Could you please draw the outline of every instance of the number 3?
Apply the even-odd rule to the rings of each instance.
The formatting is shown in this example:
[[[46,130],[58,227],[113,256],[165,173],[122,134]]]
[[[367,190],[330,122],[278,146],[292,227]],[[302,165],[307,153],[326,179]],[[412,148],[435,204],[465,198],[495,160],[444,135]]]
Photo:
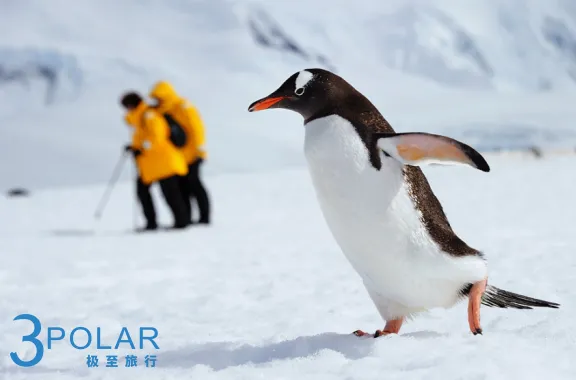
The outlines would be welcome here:
[[[41,332],[41,324],[38,318],[32,315],[28,314],[22,314],[15,317],[13,321],[25,319],[32,322],[34,326],[34,331],[30,334],[22,337],[22,342],[32,342],[36,349],[36,353],[34,357],[29,361],[25,361],[21,360],[15,352],[11,352],[10,356],[13,362],[17,365],[23,367],[31,367],[39,363],[43,356],[44,352],[44,348],[42,342],[36,338]]]

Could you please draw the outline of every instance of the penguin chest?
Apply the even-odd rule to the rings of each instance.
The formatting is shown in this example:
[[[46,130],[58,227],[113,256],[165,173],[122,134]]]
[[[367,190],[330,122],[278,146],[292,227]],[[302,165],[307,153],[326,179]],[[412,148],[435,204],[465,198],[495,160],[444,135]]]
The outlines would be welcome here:
[[[416,212],[410,200],[406,195],[401,163],[382,155],[382,167],[378,170],[370,163],[368,150],[350,122],[338,116],[332,115],[306,124],[305,154],[315,190],[321,209],[334,236],[351,261],[359,259],[358,255],[362,252],[370,253],[382,249],[392,254],[406,244],[406,240],[402,230],[407,230],[420,223]],[[352,258],[348,253],[352,251],[356,252]]]
[[[453,265],[440,250],[423,227],[420,216],[409,195],[408,185],[404,180],[402,165],[395,160],[382,154],[382,166],[379,171],[371,165],[368,150],[352,124],[340,117],[334,115],[309,122],[306,126],[305,139],[305,155],[319,204],[330,231],[350,263],[362,278],[372,297],[381,305],[395,304],[392,313],[412,312],[423,307],[447,306],[456,301],[458,289],[467,280],[458,275],[458,266]]]

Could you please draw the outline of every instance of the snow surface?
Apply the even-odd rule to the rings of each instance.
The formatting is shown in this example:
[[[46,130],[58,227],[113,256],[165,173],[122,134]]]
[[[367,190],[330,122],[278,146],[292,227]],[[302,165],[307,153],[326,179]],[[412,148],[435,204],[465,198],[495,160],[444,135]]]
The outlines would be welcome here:
[[[405,325],[398,336],[362,339],[350,334],[358,328],[370,331],[383,327],[383,323],[356,275],[332,239],[320,213],[306,169],[286,169],[260,174],[225,174],[206,178],[213,198],[217,199],[213,227],[135,236],[128,232],[132,224],[132,185],[123,183],[115,191],[100,223],[91,222],[91,213],[104,188],[100,186],[38,192],[33,197],[0,199],[0,207],[11,219],[2,219],[0,241],[4,259],[0,271],[0,376],[3,380],[26,379],[258,379],[506,379],[519,378],[575,379],[576,332],[573,327],[576,263],[573,211],[576,207],[576,173],[572,156],[540,160],[487,157],[493,171],[486,173],[462,167],[428,167],[426,172],[456,231],[471,245],[484,251],[489,261],[490,283],[505,289],[560,303],[561,309],[513,310],[482,308],[483,336],[473,336],[468,330],[465,303],[450,310],[436,310]],[[22,369],[12,364],[7,354],[15,350],[22,356],[28,346],[19,340],[31,328],[28,322],[12,322],[12,318],[23,311],[33,313],[47,324],[59,325],[69,330],[76,326],[102,327],[104,343],[114,342],[122,325],[133,331],[144,324],[159,329],[157,368],[86,368],[85,356],[106,352],[91,350],[77,351],[62,342],[46,353],[41,363],[32,369]],[[161,201],[163,222],[171,222]],[[147,351],[118,350],[143,356]]]

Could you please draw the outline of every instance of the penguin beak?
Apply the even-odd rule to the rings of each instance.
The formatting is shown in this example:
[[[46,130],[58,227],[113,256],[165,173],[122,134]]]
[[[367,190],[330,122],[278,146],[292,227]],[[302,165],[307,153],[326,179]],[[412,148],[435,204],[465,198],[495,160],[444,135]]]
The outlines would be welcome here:
[[[271,108],[275,108],[275,105],[281,101],[288,98],[289,97],[283,96],[273,96],[271,95],[254,102],[249,106],[248,111],[251,112],[265,110]]]

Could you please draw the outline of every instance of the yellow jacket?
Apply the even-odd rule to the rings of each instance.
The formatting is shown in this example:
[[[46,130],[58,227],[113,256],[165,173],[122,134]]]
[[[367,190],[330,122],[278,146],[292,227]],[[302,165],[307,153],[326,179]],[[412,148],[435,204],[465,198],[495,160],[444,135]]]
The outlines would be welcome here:
[[[178,175],[182,176],[188,174],[188,166],[182,153],[173,145],[169,139],[169,128],[167,123],[164,118],[151,108],[144,101],[136,108],[128,112],[125,117],[126,122],[134,128],[131,146],[135,149],[139,149],[142,153],[136,159],[139,174],[142,180],[146,185],[174,175]]]
[[[206,159],[207,155],[204,145],[205,143],[205,131],[203,122],[197,108],[192,105],[189,101],[179,96],[170,83],[163,81],[159,81],[152,89],[149,96],[158,100],[159,104],[156,110],[162,114],[167,113],[179,124],[180,124],[186,133],[187,137],[186,144],[180,148],[188,164],[191,164],[199,158]]]

